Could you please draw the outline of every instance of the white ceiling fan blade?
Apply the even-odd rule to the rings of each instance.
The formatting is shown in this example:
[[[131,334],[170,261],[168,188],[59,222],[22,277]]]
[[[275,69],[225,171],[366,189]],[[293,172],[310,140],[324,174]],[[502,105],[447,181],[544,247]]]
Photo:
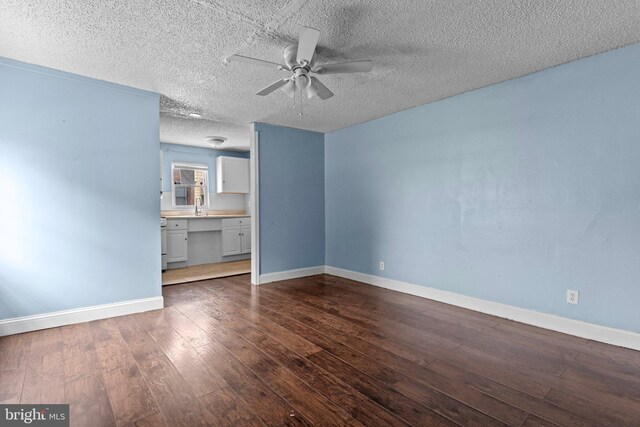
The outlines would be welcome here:
[[[358,61],[341,63],[328,64],[324,64],[314,69],[313,72],[320,74],[354,73],[361,72],[371,72],[373,67],[372,62],[373,61],[366,60],[362,61]]]
[[[306,62],[307,64],[311,63],[320,34],[318,30],[310,27],[303,27],[299,37],[297,56],[296,60],[300,64]]]
[[[271,68],[288,70],[287,66],[283,65],[272,62],[248,57],[240,55],[232,55],[227,58],[229,61],[233,61],[238,62],[261,66]]]
[[[295,87],[295,83],[291,80],[290,80],[281,88],[290,98],[294,98],[296,89]]]
[[[289,78],[285,78],[277,81],[268,86],[257,93],[256,95],[263,96],[267,95],[281,87],[287,84],[290,80]]]
[[[325,100],[335,95],[315,77],[312,76],[310,77],[311,81],[310,85],[307,89],[307,94],[309,99],[310,98],[316,95],[323,100]]]

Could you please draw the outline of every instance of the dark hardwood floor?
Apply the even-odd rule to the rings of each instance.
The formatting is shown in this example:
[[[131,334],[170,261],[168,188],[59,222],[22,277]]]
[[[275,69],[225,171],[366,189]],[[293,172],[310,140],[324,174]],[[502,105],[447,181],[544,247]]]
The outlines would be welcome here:
[[[322,275],[251,287],[249,275],[164,287],[166,309],[0,338],[0,403],[70,403],[72,426],[168,426],[359,425],[363,426],[498,425],[521,426],[640,426],[640,353],[562,334],[327,275]]]

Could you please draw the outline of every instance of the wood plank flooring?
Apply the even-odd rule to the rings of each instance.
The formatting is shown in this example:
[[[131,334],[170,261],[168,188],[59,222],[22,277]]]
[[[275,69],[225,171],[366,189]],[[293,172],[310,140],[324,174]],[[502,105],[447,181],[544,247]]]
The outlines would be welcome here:
[[[322,275],[251,287],[248,274],[163,288],[166,306],[161,310],[0,338],[0,403],[70,403],[72,426],[347,426],[509,425],[514,426],[640,426],[640,353],[554,332],[327,275]]]
[[[251,259],[247,260],[219,263],[214,263],[197,265],[176,269],[169,269],[162,273],[162,282],[163,286],[199,281],[230,276],[246,274],[251,272]]]

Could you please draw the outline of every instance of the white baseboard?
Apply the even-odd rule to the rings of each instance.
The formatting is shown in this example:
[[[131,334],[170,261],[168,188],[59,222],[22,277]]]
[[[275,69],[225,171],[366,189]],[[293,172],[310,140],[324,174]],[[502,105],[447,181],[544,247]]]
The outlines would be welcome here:
[[[155,297],[80,308],[29,316],[0,320],[0,336],[10,335],[14,334],[90,321],[142,312],[152,310],[164,308],[163,296]]]
[[[451,292],[361,273],[329,266],[325,266],[325,273],[408,294],[430,299],[511,320],[535,326],[592,340],[636,350],[640,350],[640,334],[576,320],[476,298]]]
[[[259,283],[264,284],[276,281],[285,280],[321,274],[325,273],[325,266],[314,266],[316,267],[311,267],[289,270],[271,273],[263,274],[259,275]]]

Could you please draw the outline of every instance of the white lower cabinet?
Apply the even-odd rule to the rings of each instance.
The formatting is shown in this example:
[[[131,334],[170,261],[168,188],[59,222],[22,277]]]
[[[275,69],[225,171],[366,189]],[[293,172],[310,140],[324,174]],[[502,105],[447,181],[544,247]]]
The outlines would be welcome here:
[[[220,261],[219,242],[220,236],[216,233],[221,232],[222,244],[222,257],[247,254],[251,254],[251,226],[249,217],[238,217],[234,218],[201,218],[191,219],[179,218],[167,219],[166,236],[167,261],[170,268],[185,267],[184,263],[197,264],[206,257],[201,254],[204,246],[215,252],[216,262],[225,262],[224,258]],[[190,261],[188,256],[189,238],[189,233],[195,233],[192,237],[192,260]],[[205,235],[209,239],[214,239],[215,245],[209,240],[203,247],[203,239]],[[183,263],[172,265],[170,263]],[[214,237],[211,232],[216,232]]]
[[[240,230],[241,232],[241,253],[250,253],[251,251],[251,226],[249,225],[244,225],[246,226],[241,226]]]
[[[183,262],[188,260],[188,221],[185,219],[167,219],[167,235],[166,233],[167,241],[167,263],[178,262]]]
[[[167,230],[167,262],[176,262],[187,261],[188,257],[188,234],[187,230]]]
[[[251,252],[251,233],[250,218],[234,218],[232,219],[223,219],[222,226],[222,247],[223,245],[222,255],[226,256],[244,254]]]
[[[223,256],[236,255],[241,254],[242,249],[241,234],[239,226],[233,226],[231,227],[223,227],[222,234]]]

